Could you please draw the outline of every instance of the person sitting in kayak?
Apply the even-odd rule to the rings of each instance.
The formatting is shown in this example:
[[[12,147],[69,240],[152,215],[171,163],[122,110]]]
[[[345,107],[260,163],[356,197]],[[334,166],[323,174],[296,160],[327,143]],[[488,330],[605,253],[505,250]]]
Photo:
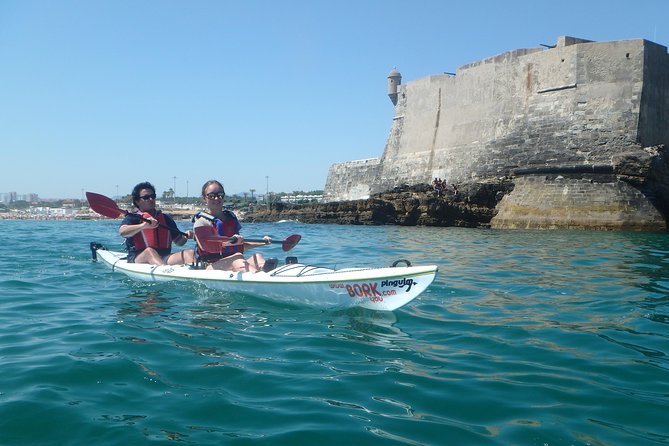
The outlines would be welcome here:
[[[264,257],[259,252],[245,259],[243,254],[244,250],[271,243],[271,239],[268,235],[263,238],[267,243],[253,242],[246,242],[240,234],[241,226],[234,213],[223,208],[225,193],[223,185],[218,180],[209,180],[202,186],[202,198],[208,209],[208,213],[197,213],[193,219],[194,225],[193,229],[197,246],[197,252],[199,259],[207,264],[207,269],[216,269],[232,271],[254,272],[262,271],[265,261]]]
[[[193,238],[193,231],[183,233],[178,229],[176,224],[170,216],[156,209],[156,196],[155,187],[149,182],[138,183],[133,189],[132,194],[133,203],[139,212],[129,213],[123,220],[119,229],[119,234],[127,239],[125,243],[128,253],[128,262],[162,265],[186,264],[194,262],[194,250],[189,249],[173,253],[171,251],[172,242],[178,246],[183,246],[187,240]]]

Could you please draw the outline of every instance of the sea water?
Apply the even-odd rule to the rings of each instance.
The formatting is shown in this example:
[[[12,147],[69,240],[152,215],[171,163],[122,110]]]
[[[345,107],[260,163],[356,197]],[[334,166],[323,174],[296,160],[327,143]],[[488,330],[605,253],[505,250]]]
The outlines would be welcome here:
[[[111,249],[119,248],[118,221],[0,221],[0,445],[262,444],[267,445],[653,445],[669,443],[669,233],[535,231],[306,225],[297,223],[245,224],[243,232],[250,237],[302,234],[302,241],[288,254],[277,245],[260,248],[266,256],[294,255],[304,262],[334,267],[388,265],[400,257],[416,264],[437,264],[440,272],[429,290],[407,306],[393,312],[321,309],[280,304],[185,283],[142,284],[91,260],[90,241],[101,242]]]

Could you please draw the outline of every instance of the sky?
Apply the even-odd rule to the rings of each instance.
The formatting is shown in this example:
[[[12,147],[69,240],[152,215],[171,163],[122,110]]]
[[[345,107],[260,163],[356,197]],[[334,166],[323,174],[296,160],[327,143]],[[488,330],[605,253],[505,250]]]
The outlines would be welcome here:
[[[487,0],[452,2],[441,0],[341,0],[336,2],[312,0],[192,0],[0,0],[0,192],[35,193],[42,198],[82,198],[85,190],[112,196],[129,194],[134,185],[148,179],[160,193],[173,187],[177,196],[197,196],[203,182],[214,178],[224,183],[227,194],[323,190],[330,164],[382,156],[391,125],[394,107],[387,95],[387,75],[394,66],[402,73],[402,83],[445,72],[455,72],[458,67],[511,50],[555,44],[561,34],[597,41],[645,39],[669,46],[669,0],[551,0]]]

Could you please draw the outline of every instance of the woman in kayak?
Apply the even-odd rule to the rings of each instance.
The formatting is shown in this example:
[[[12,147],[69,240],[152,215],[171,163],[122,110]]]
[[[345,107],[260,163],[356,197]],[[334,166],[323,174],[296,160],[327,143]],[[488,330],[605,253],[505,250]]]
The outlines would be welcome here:
[[[193,219],[194,225],[193,229],[197,246],[198,258],[207,264],[207,269],[218,269],[232,271],[257,272],[262,270],[265,263],[264,257],[258,253],[244,259],[244,250],[271,243],[271,239],[268,235],[263,238],[267,243],[255,242],[246,242],[240,234],[241,226],[234,213],[223,208],[225,193],[223,185],[218,180],[209,180],[202,186],[202,198],[208,209],[206,213],[197,213]]]
[[[184,245],[189,238],[193,238],[193,232],[188,230],[185,234],[179,231],[176,224],[172,218],[156,209],[156,198],[155,187],[149,182],[138,183],[133,189],[132,194],[133,202],[139,212],[128,214],[123,220],[119,229],[119,234],[126,239],[126,247],[128,251],[128,262],[141,263],[147,263],[157,265],[168,265],[194,263],[194,250],[190,249],[171,253],[172,242],[178,246]]]

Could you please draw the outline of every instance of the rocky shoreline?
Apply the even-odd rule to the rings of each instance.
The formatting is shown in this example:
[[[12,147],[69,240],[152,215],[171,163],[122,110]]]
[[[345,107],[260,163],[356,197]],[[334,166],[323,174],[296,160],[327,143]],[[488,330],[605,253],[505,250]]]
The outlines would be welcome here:
[[[458,194],[446,192],[441,196],[437,195],[429,185],[399,186],[390,191],[377,194],[365,200],[304,204],[272,203],[270,209],[260,208],[246,214],[243,220],[251,222],[273,222],[283,220],[296,220],[303,223],[360,225],[381,225],[459,227],[488,227],[496,212],[495,207],[501,198],[513,189],[513,182],[508,178],[501,178],[495,181],[477,182],[458,185]]]

